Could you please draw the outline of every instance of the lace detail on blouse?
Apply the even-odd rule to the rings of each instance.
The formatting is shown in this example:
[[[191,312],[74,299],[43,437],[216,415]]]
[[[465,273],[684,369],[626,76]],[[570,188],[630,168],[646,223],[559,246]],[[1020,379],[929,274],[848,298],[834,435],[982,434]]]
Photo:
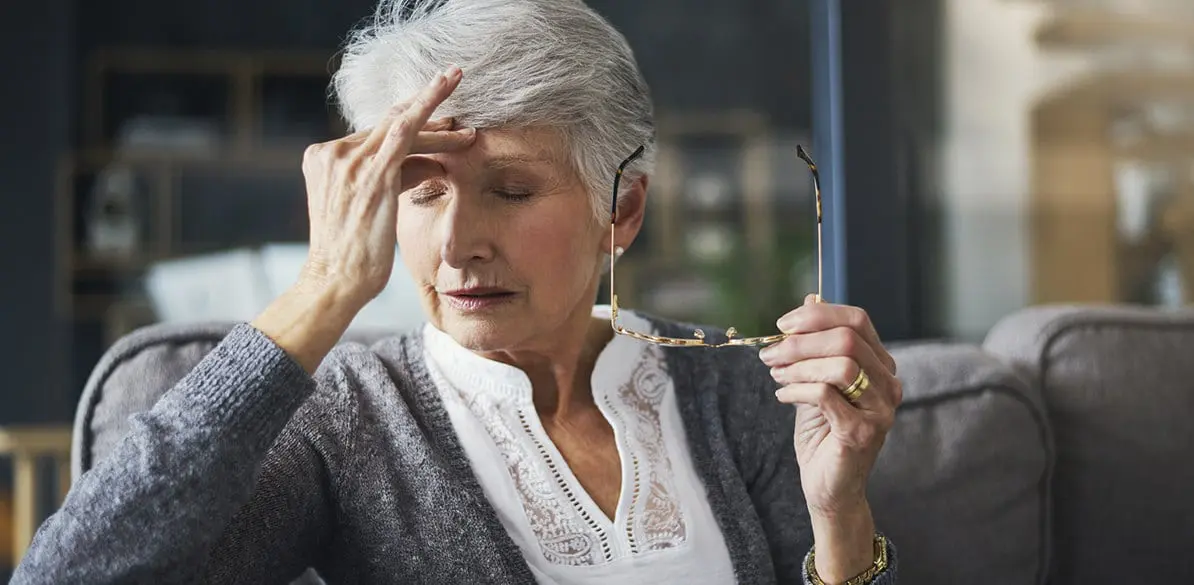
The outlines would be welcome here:
[[[606,530],[578,502],[547,449],[535,435],[526,414],[526,406],[521,406],[513,413],[496,405],[492,398],[480,393],[469,403],[469,407],[486,428],[504,458],[511,478],[520,496],[529,522],[538,539],[543,554],[549,562],[567,565],[595,565],[610,561],[613,557]]]
[[[621,386],[617,394],[621,401],[618,405],[606,393],[607,407],[625,419],[625,426],[632,430],[636,444],[630,450],[634,474],[632,496],[627,513],[627,535],[632,553],[656,551],[676,547],[686,540],[686,521],[675,490],[672,468],[663,435],[660,409],[671,381],[664,367],[664,357],[658,346],[650,346],[644,356],[635,368],[630,381]]]
[[[525,399],[509,399],[518,392],[490,390],[454,387],[495,444],[502,457],[543,556],[552,564],[576,566],[602,565],[623,557],[679,547],[688,539],[688,524],[677,490],[662,423],[661,408],[673,387],[661,349],[648,345],[634,355],[634,367],[621,366],[624,377],[593,391],[598,404],[615,431],[624,471],[632,476],[628,484],[625,480],[614,523],[598,512],[556,451],[540,425],[527,389]],[[442,374],[436,382],[451,385],[446,378],[460,378]],[[610,542],[616,533],[621,543]]]

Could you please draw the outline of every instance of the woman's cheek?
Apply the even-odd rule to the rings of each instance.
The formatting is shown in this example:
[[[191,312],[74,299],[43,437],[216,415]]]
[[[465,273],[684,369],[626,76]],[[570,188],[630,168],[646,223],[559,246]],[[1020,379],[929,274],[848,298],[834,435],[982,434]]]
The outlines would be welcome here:
[[[439,262],[439,244],[434,236],[435,232],[427,215],[411,205],[401,211],[397,223],[397,240],[400,255],[404,264],[418,282],[434,272],[434,268]]]

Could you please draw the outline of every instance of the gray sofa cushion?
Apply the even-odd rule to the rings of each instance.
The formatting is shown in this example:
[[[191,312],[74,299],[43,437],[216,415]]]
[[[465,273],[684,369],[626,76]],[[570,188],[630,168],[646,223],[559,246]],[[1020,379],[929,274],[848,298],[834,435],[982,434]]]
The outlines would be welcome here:
[[[1052,459],[1050,434],[1040,395],[1009,367],[973,346],[927,343],[893,349],[905,391],[904,401],[872,477],[870,497],[878,525],[899,544],[901,581],[920,584],[980,584],[1005,585],[1044,583],[1049,557],[1049,481]]]
[[[201,323],[183,325],[161,324],[140,329],[122,338],[107,351],[94,369],[83,391],[77,410],[74,423],[72,453],[72,477],[78,477],[112,449],[129,429],[128,416],[149,410],[163,393],[171,388],[226,336],[233,323]],[[353,331],[345,335],[344,340],[369,344],[394,333],[386,332]]]
[[[1194,384],[1194,311],[1167,313],[1151,309],[1078,307],[1031,308],[1006,318],[990,332],[984,347],[1024,369],[1042,390],[1049,411],[1057,447],[1054,517],[1056,583],[1194,583],[1194,565],[1189,550],[1194,541]]]
[[[77,478],[110,450],[129,430],[128,416],[149,410],[163,393],[169,389],[191,369],[227,334],[232,326],[225,324],[197,324],[185,326],[152,326],[135,332],[121,339],[107,351],[93,370],[80,399],[74,423],[72,454],[72,477]]]
[[[122,338],[105,353],[90,376],[80,400],[74,422],[71,459],[72,477],[77,478],[110,452],[129,429],[128,417],[148,410],[226,336],[234,323],[204,323],[190,325],[161,324],[143,328]],[[371,344],[394,333],[390,332],[354,330],[345,335],[343,340]],[[309,569],[289,585],[323,585],[323,581],[313,569]]]

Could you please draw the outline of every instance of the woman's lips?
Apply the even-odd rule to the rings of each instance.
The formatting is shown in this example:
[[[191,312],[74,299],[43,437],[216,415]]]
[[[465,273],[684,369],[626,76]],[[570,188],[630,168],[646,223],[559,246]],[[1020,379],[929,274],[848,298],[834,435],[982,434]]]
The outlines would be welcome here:
[[[510,302],[516,293],[501,289],[478,289],[461,289],[444,292],[440,294],[452,308],[462,312],[477,312],[491,309]]]

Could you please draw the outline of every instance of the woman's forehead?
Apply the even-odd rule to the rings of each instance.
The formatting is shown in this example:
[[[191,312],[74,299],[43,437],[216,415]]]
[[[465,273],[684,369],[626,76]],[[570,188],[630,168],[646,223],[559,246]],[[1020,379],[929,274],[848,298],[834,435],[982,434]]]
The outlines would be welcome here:
[[[466,166],[469,170],[494,171],[525,167],[543,168],[550,167],[561,173],[571,167],[564,141],[557,131],[547,128],[493,128],[478,130],[476,141],[467,149],[456,152],[438,154],[431,157],[445,166],[449,172]]]
[[[476,140],[472,146],[462,152],[474,165],[478,164],[488,167],[497,167],[524,164],[551,165],[561,164],[568,160],[564,142],[557,131],[546,128],[487,128],[476,131]]]
[[[430,180],[445,179],[452,181],[495,180],[513,173],[543,183],[544,187],[557,189],[579,184],[579,177],[570,158],[563,139],[558,131],[544,128],[493,128],[479,129],[474,143],[466,149],[452,152],[409,156],[403,163],[402,189],[406,190]]]

